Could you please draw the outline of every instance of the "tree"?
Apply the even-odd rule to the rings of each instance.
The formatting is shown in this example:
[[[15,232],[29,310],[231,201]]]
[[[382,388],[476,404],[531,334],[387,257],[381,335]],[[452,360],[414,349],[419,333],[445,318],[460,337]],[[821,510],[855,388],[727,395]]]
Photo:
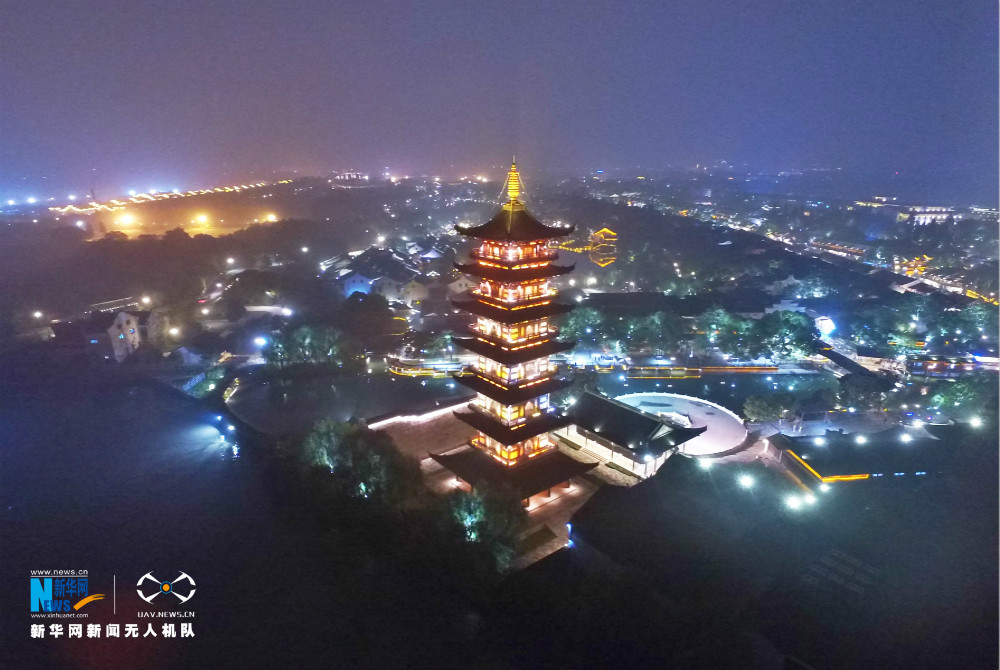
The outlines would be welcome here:
[[[779,420],[784,414],[785,408],[781,398],[776,394],[768,394],[770,395],[758,396],[754,395],[747,398],[743,407],[743,413],[747,420],[753,422],[769,422]]]
[[[838,399],[842,407],[850,407],[869,408],[881,402],[883,395],[883,383],[876,377],[872,375],[854,374],[847,374],[839,379]]]
[[[426,358],[443,358],[450,357],[453,349],[451,332],[441,332],[436,334],[422,346],[422,352]]]
[[[341,331],[331,326],[318,326],[302,325],[290,330],[282,331],[273,337],[263,353],[268,364],[280,368],[293,364],[318,364],[341,365],[354,359],[353,351],[346,341]]]
[[[998,378],[996,373],[984,370],[980,370],[971,375],[952,382],[943,382],[935,391],[931,398],[933,405],[939,407],[944,414],[972,415],[991,410],[995,412],[998,400]]]
[[[577,339],[590,339],[594,336],[593,332],[595,328],[601,321],[602,316],[601,312],[596,309],[589,307],[580,307],[570,312],[564,321],[561,330],[563,335],[568,338]],[[588,327],[592,332],[587,332]]]
[[[421,475],[418,462],[400,453],[390,437],[384,432],[370,430],[357,423],[338,423],[325,420],[318,423],[303,444],[303,453],[307,464],[329,468],[334,487],[342,493],[351,497],[367,499],[377,503],[399,506],[421,488]]]
[[[704,349],[710,349],[716,347],[723,352],[741,358],[752,355],[753,350],[751,336],[754,326],[753,321],[727,311],[721,308],[713,308],[700,315],[696,321],[699,333],[696,342]]]
[[[811,273],[804,278],[799,284],[796,290],[798,296],[805,298],[816,298],[828,296],[833,290],[829,283],[820,275],[816,273]]]
[[[496,569],[505,570],[513,559],[516,549],[516,539],[526,524],[526,515],[517,494],[508,489],[481,486],[471,493],[459,490],[448,495],[447,508],[452,519],[458,526],[465,541],[480,544],[487,549],[493,558]]]
[[[790,311],[777,311],[766,315],[756,323],[753,332],[753,347],[761,353],[776,358],[784,358],[801,357],[809,354],[813,349],[813,343],[819,336],[813,320],[804,314]]]
[[[982,302],[977,302],[967,306],[961,310],[960,316],[964,330],[972,337],[969,339],[978,339],[984,335],[988,337],[996,337],[998,328],[998,308]]]
[[[393,315],[385,298],[379,295],[367,295],[356,292],[347,298],[342,304],[338,314],[337,323],[344,331],[358,341],[368,343],[375,338],[383,337],[393,332]]]

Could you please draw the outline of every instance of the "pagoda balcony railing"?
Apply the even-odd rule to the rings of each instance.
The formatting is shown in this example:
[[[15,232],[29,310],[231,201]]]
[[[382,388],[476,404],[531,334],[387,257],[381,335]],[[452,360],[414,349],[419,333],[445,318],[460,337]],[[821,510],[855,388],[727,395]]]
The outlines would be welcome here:
[[[485,295],[476,290],[469,291],[473,298],[485,303],[504,309],[516,309],[522,307],[528,307],[541,302],[550,301],[557,297],[558,291],[552,288],[548,291],[529,296],[510,300],[497,298],[493,296]]]
[[[532,283],[566,274],[574,269],[574,265],[560,265],[547,261],[542,261],[519,265],[515,267],[504,265],[473,261],[466,263],[455,263],[454,267],[462,273],[503,284],[511,284]]]
[[[511,426],[504,425],[496,416],[484,412],[473,403],[464,410],[456,410],[455,415],[462,421],[496,441],[508,446],[530,438],[566,426],[570,421],[569,417],[559,414],[552,409],[547,410],[526,419],[521,423]]]
[[[537,409],[530,415],[526,415],[511,419],[505,419],[498,414],[481,407],[474,402],[466,406],[475,414],[494,422],[498,425],[510,430],[517,430],[527,425],[541,421],[547,418],[557,418],[560,416],[555,407]]]
[[[499,387],[512,390],[517,390],[537,385],[550,379],[556,374],[557,370],[554,366],[551,370],[540,374],[530,378],[512,379],[505,380],[498,376],[489,374],[484,371],[476,369],[471,376],[476,376]]]
[[[546,359],[551,355],[567,351],[573,347],[575,343],[547,338],[530,344],[508,349],[496,345],[481,338],[475,337],[458,337],[453,339],[455,344],[473,353],[496,362],[502,366],[511,367],[536,360]]]
[[[560,329],[550,326],[548,330],[544,332],[529,336],[522,337],[515,340],[510,340],[500,337],[482,332],[476,329],[477,324],[469,324],[469,335],[476,338],[484,340],[506,350],[516,350],[530,344],[541,343],[558,337]]]
[[[478,250],[472,250],[469,255],[472,259],[510,268],[521,266],[529,266],[533,264],[542,264],[553,261],[558,258],[558,251],[551,249],[546,249],[535,255],[516,255],[509,257],[505,254],[501,254],[500,258],[488,254],[484,254]]]

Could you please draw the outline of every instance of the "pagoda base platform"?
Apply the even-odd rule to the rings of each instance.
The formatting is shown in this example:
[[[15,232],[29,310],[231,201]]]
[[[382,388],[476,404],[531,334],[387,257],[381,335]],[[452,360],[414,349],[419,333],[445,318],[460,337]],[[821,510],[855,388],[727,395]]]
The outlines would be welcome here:
[[[586,463],[575,460],[555,449],[534,458],[527,463],[514,466],[505,466],[478,448],[470,447],[446,454],[430,454],[430,457],[473,488],[485,484],[497,487],[508,487],[524,499],[553,488],[596,467],[597,463]]]

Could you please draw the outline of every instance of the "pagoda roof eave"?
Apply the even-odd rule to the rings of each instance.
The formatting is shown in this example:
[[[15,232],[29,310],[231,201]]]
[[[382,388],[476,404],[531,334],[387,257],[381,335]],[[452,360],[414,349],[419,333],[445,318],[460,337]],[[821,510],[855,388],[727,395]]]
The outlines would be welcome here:
[[[514,310],[508,310],[486,304],[468,296],[466,299],[452,299],[452,304],[459,309],[475,315],[485,317],[504,324],[509,325],[546,317],[559,315],[571,311],[576,305],[554,302],[550,302]]]
[[[463,236],[501,242],[536,242],[558,237],[563,237],[571,234],[575,231],[575,226],[557,227],[544,224],[536,219],[522,207],[512,207],[507,204],[486,223],[477,226],[465,227],[456,227],[457,232]]]
[[[567,380],[553,377],[529,386],[524,387],[502,388],[474,374],[459,375],[452,375],[457,382],[476,392],[484,395],[506,406],[514,405],[542,395],[549,394],[564,389],[572,383]]]
[[[454,343],[471,352],[488,358],[506,366],[511,366],[570,350],[574,347],[574,342],[568,342],[552,339],[533,346],[527,346],[519,349],[509,350],[475,337],[462,338],[453,336]]]
[[[505,446],[509,446],[547,432],[569,425],[570,421],[569,417],[561,416],[552,412],[528,420],[514,428],[506,426],[494,418],[476,409],[474,405],[470,404],[467,410],[454,411],[455,416],[472,427]]]
[[[454,265],[456,269],[465,274],[481,278],[500,282],[513,283],[556,277],[568,273],[574,269],[574,265],[565,266],[548,264],[538,267],[513,268],[484,265],[477,263],[456,263]]]
[[[470,448],[456,452],[445,454],[429,454],[434,460],[474,487],[480,486],[484,484],[512,488],[520,495],[526,497],[542,492],[570,479],[581,475],[598,466],[597,462],[589,463],[576,460],[557,450],[552,450],[526,462],[512,467],[505,466],[479,449]]]

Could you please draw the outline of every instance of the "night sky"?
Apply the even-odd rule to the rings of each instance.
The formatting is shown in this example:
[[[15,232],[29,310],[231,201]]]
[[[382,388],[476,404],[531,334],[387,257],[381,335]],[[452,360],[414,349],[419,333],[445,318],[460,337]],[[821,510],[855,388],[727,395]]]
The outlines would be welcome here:
[[[997,202],[998,11],[995,0],[780,2],[734,0],[595,2],[338,2],[322,0],[271,2],[4,2],[0,8],[0,198],[60,197],[94,187],[107,198],[130,189],[184,189],[270,177],[276,169],[312,174],[347,168],[451,176],[487,171],[513,154],[533,169],[576,171],[600,167],[690,165],[724,159],[760,170],[837,166],[873,174],[934,175],[928,198],[962,198],[985,205]]]

